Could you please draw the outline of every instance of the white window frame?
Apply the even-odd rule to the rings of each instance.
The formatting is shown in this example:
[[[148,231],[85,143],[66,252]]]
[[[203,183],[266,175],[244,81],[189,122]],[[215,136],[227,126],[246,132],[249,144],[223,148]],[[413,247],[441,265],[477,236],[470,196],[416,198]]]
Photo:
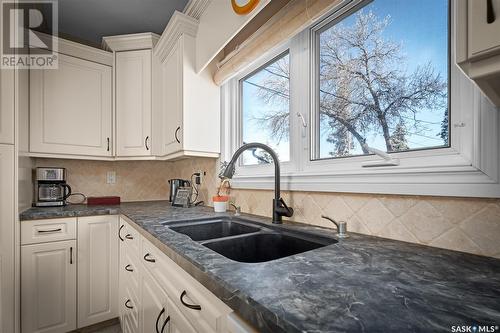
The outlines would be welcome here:
[[[286,49],[290,49],[290,162],[282,163],[282,190],[336,192],[475,197],[500,197],[500,134],[500,111],[494,107],[473,83],[465,75],[454,62],[457,15],[454,0],[450,1],[451,13],[450,36],[451,40],[450,91],[451,147],[445,148],[390,153],[401,161],[399,166],[365,168],[361,166],[362,162],[379,160],[379,156],[369,155],[311,161],[310,149],[314,134],[310,127],[315,102],[314,85],[311,74],[314,67],[313,42],[315,31],[365,0],[346,0],[339,4],[323,21],[299,34],[283,45],[263,56],[222,86],[222,160],[229,160],[234,152],[241,144],[241,110],[239,98],[239,80],[268,62]],[[272,189],[274,185],[273,167],[269,165],[242,166],[238,165],[232,183],[233,188],[260,189]],[[307,129],[303,127],[301,118],[296,115],[299,111],[306,119]]]

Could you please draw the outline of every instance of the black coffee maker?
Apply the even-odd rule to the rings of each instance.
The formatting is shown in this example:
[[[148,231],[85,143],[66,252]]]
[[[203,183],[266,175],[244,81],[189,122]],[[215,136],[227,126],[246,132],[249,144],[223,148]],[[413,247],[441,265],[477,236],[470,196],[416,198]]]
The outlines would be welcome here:
[[[173,202],[174,198],[175,198],[176,192],[179,187],[187,187],[191,186],[191,185],[190,181],[182,179],[172,179],[168,180],[170,190],[169,197],[169,201],[172,202]]]

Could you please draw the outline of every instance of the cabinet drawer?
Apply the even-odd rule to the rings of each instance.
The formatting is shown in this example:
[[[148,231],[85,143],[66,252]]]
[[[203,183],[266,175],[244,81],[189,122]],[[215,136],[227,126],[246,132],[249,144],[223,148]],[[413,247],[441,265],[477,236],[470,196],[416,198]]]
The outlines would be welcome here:
[[[119,269],[122,271],[121,274],[126,280],[128,285],[132,290],[137,291],[139,290],[139,285],[140,273],[141,267],[137,259],[129,255],[129,253],[124,253],[124,259]]]
[[[119,233],[120,241],[120,248],[123,248],[126,253],[133,257],[139,258],[139,256],[141,249],[141,236],[138,231],[137,231],[126,222],[122,219],[121,221]]]
[[[204,332],[221,332],[225,330],[226,324],[226,316],[233,311],[175,263],[147,240],[143,239],[142,258],[144,265],[150,271],[152,275],[165,290],[172,301],[185,317],[196,327],[197,331]]]
[[[125,322],[129,324],[129,327],[132,332],[139,332],[139,314],[140,304],[139,300],[129,287],[126,287],[123,299],[122,298],[120,306],[123,307],[123,318]]]
[[[21,221],[21,244],[22,245],[65,240],[76,239],[76,218],[63,218],[59,219],[51,219],[41,220]]]

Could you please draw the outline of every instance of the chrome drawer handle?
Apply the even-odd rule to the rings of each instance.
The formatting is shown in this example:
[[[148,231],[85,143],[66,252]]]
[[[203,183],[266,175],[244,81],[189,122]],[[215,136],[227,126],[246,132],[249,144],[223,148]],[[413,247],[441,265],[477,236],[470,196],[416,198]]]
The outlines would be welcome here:
[[[149,257],[152,255],[149,253],[148,253],[144,255],[144,260],[150,262],[154,263],[155,261],[156,263],[156,260]]]
[[[159,329],[158,328],[159,321],[161,316],[162,316],[165,311],[165,308],[162,308],[162,309],[158,315],[156,321],[155,325],[156,333],[160,333]]]
[[[129,298],[125,303],[125,307],[127,307],[129,309],[133,309],[133,306],[128,304],[131,302]]]
[[[181,295],[180,298],[181,303],[185,306],[191,309],[196,310],[201,310],[201,306],[199,305],[195,305],[186,303],[183,299],[183,297],[188,293],[184,290]]]
[[[134,239],[132,235],[131,234],[127,234],[125,237],[126,239],[133,240]]]
[[[133,272],[135,270],[132,269],[130,264],[128,264],[125,266],[125,270],[129,272]]]
[[[36,232],[41,233],[47,233],[58,232],[62,231],[62,228],[58,228],[56,229],[43,230],[39,230]]]

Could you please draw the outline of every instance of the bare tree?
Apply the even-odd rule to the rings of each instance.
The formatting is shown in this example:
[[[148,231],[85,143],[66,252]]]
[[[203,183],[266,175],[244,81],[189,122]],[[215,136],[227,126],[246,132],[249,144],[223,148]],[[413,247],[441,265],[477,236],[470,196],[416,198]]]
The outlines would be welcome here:
[[[383,32],[390,23],[389,17],[381,19],[371,12],[360,11],[356,14],[354,26],[347,26],[340,23],[323,32],[320,39],[319,80],[319,111],[322,124],[328,124],[327,128],[328,134],[327,141],[332,143],[335,148],[330,154],[337,156],[349,155],[354,146],[352,138],[357,141],[365,153],[369,153],[362,147],[368,133],[377,133],[382,135],[388,152],[409,149],[406,139],[409,126],[416,131],[421,130],[421,124],[415,116],[423,109],[434,110],[441,110],[446,106],[447,83],[434,69],[431,63],[418,67],[411,72],[407,72],[401,45],[384,37]],[[273,104],[288,102],[289,90],[289,65],[278,61],[266,68],[268,76],[259,89],[259,96],[266,102]],[[280,138],[288,134],[289,114],[286,109],[275,108],[258,119]]]

